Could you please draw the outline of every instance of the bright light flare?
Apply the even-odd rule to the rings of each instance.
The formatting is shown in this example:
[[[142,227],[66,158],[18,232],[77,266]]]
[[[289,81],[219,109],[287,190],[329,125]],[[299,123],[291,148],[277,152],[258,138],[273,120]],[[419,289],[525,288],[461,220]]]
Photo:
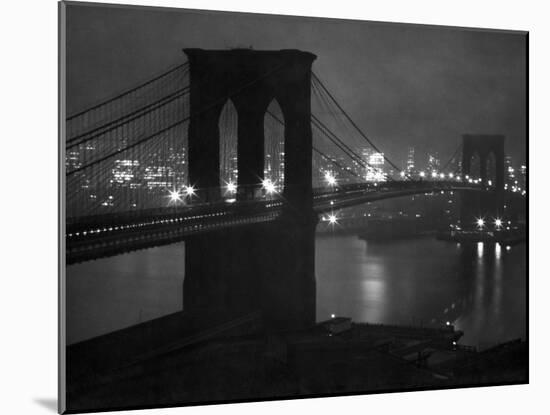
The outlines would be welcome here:
[[[191,185],[189,186],[185,186],[184,188],[184,192],[186,196],[190,197],[195,195],[195,188]]]
[[[325,173],[325,180],[326,180],[328,184],[332,186],[336,184],[336,180],[334,176],[329,172]]]
[[[478,218],[476,221],[477,226],[480,228],[482,228],[485,224],[485,222],[483,218]]]
[[[170,201],[175,203],[179,201],[181,201],[181,197],[180,193],[176,190],[174,190],[169,192]]]
[[[332,225],[337,224],[337,218],[335,214],[331,214],[327,217],[327,221]]]
[[[401,171],[400,174],[401,177],[405,177],[405,172],[403,171]]]
[[[495,227],[500,229],[503,224],[501,219],[497,218],[496,218],[494,222]]]
[[[231,193],[235,193],[237,190],[237,185],[235,183],[231,182],[229,182],[226,187],[228,192]]]
[[[420,177],[425,177],[425,173],[426,172],[422,171],[419,173]]]
[[[276,190],[275,184],[269,179],[265,179],[262,181],[262,185],[268,194],[271,194],[275,192]]]

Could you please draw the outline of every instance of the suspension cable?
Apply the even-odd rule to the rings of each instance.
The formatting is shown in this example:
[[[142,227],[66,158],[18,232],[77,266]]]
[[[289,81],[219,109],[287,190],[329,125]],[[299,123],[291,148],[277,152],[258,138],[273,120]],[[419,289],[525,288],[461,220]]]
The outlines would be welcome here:
[[[164,128],[133,143],[104,156],[78,168],[66,173],[66,177],[106,160],[146,142],[171,129],[183,124],[192,118],[200,115],[210,110],[220,104],[244,91],[246,89],[258,82],[266,78],[282,68],[285,64],[281,64],[259,77],[237,89],[231,93],[226,97],[223,97],[213,102],[208,106],[197,112],[181,119]]]
[[[351,118],[341,105],[337,102],[335,98],[326,87],[316,74],[312,70],[312,76],[315,82],[318,82],[321,87],[324,91],[331,99],[345,117],[362,137],[371,145],[373,149],[379,153],[384,154],[384,159],[394,168],[398,171],[403,171],[399,167],[390,160],[368,137]]]
[[[118,94],[99,103],[71,115],[66,118],[67,122],[86,113],[124,97],[144,87],[149,85],[158,80],[180,69],[185,67],[190,64],[188,62],[184,62],[140,84],[136,86],[122,92]]]
[[[92,140],[100,136],[108,133],[129,123],[174,101],[179,98],[183,97],[189,93],[189,86],[179,89],[173,93],[145,106],[138,109],[132,112],[100,126],[71,138],[67,140],[68,146],[67,144],[66,149],[70,149],[76,146]],[[97,132],[97,131],[104,129],[103,131]],[[75,142],[73,141],[80,139],[80,140]]]

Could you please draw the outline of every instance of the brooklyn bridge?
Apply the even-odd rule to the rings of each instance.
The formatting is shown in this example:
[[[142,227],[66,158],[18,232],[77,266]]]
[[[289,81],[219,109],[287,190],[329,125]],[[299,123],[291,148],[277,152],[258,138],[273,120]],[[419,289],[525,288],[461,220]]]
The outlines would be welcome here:
[[[315,324],[315,231],[319,221],[336,226],[341,209],[380,200],[436,192],[460,192],[460,226],[465,229],[503,222],[505,200],[525,198],[525,191],[504,185],[504,135],[463,134],[462,141],[437,174],[403,170],[384,149],[384,142],[367,135],[345,110],[346,105],[336,100],[336,93],[314,71],[315,54],[296,50],[262,51],[247,49],[219,50],[184,49],[187,61],[67,118],[65,135],[66,219],[65,232],[66,264],[72,264],[162,245],[185,241],[184,310],[201,313],[214,305],[229,318],[260,309],[268,326],[294,330]],[[382,172],[357,151],[359,144],[381,154],[391,170]]]

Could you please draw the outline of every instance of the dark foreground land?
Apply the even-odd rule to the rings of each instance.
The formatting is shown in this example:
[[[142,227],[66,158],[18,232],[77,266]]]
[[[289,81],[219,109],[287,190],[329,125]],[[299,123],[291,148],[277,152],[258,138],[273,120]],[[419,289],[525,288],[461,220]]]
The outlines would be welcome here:
[[[261,316],[255,313],[223,324],[211,323],[208,330],[193,328],[188,316],[179,313],[68,347],[67,352],[67,407],[70,412],[109,409],[183,405],[229,401],[238,401],[301,397],[464,386],[523,383],[528,381],[528,348],[525,342],[517,340],[480,352],[472,348],[455,345],[462,334],[451,326],[439,328],[402,327],[351,323],[348,319],[337,318],[300,332],[270,333],[262,329]]]

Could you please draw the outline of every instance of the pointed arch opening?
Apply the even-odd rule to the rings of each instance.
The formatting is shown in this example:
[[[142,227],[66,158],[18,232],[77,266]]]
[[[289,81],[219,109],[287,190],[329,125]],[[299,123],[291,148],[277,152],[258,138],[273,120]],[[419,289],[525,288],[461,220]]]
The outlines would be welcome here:
[[[470,161],[470,167],[469,178],[476,180],[480,178],[481,178],[481,159],[479,154],[477,151],[471,156]]]
[[[492,151],[487,155],[486,159],[485,174],[486,185],[487,184],[490,186],[494,186],[496,182],[496,173],[497,169],[496,164],[496,155]]]
[[[222,197],[230,199],[235,197],[237,189],[238,171],[238,114],[235,106],[231,100],[229,99],[224,106],[221,111],[218,124],[220,141],[219,148],[220,182],[220,187],[222,190]]]
[[[285,152],[284,146],[285,124],[284,115],[280,106],[275,98],[270,103],[264,116],[264,182],[268,191],[272,190],[280,193],[284,190]]]

